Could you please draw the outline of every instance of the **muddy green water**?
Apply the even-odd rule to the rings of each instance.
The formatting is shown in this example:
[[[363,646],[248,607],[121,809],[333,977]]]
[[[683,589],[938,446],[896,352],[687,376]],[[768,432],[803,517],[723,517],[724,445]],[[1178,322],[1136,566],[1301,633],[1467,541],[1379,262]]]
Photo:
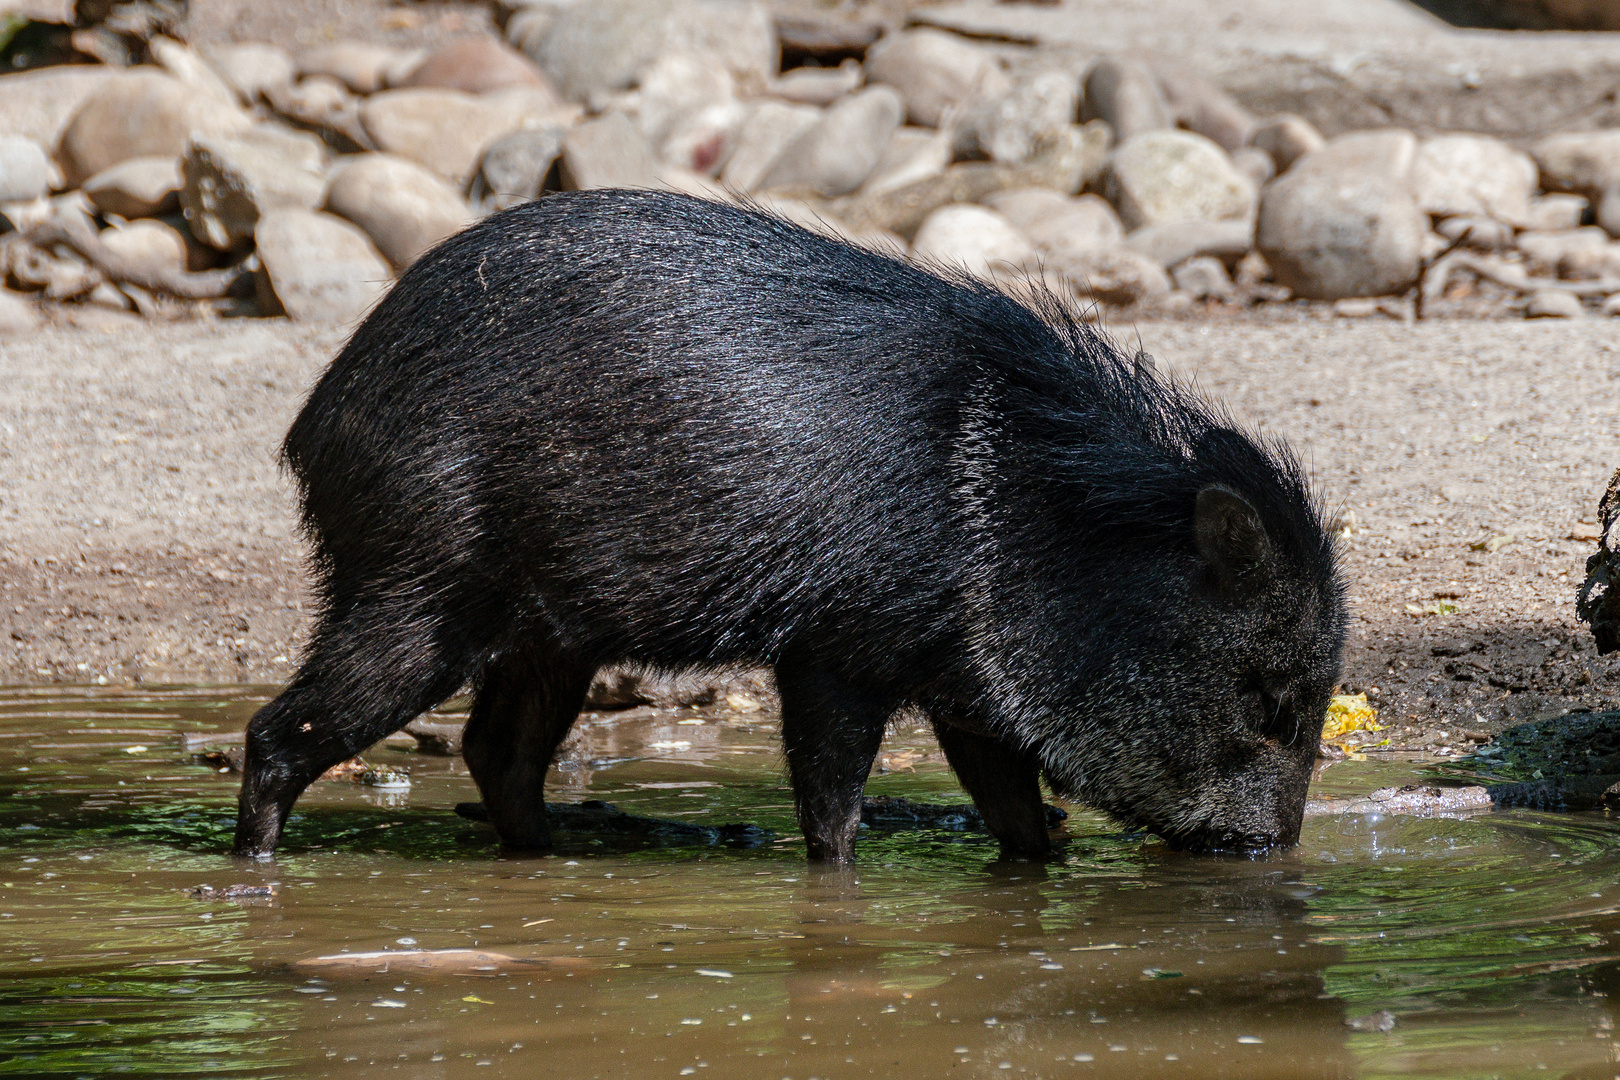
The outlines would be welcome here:
[[[412,772],[406,795],[323,781],[303,798],[274,863],[233,862],[227,851],[237,780],[188,756],[179,733],[241,728],[267,689],[0,689],[0,1077],[257,1076],[846,1078],[851,1077],[1614,1077],[1619,1050],[1608,991],[1620,992],[1620,827],[1607,818],[1510,812],[1449,821],[1358,817],[1310,821],[1298,850],[1257,860],[1178,856],[1082,811],[1070,818],[1065,854],[1047,866],[998,864],[986,837],[937,831],[863,835],[855,873],[818,875],[804,865],[769,716],[724,713],[600,714],[587,720],[551,790],[558,800],[605,798],[632,812],[697,823],[758,822],[780,838],[760,848],[634,845],[577,835],[554,857],[504,858],[486,827],[454,817],[451,806],[477,796],[459,761],[384,744],[367,757]],[[459,948],[505,954],[484,970],[310,970],[298,961],[350,952]],[[872,779],[870,791],[938,801],[961,799],[942,764],[926,760]],[[1356,794],[1412,775],[1411,763],[1345,762],[1323,774],[1319,794]],[[275,882],[273,899],[196,900],[192,888]],[[1385,1008],[1399,1016],[1392,1033],[1354,1031],[1343,1022]],[[885,752],[933,749],[922,732],[898,731]]]

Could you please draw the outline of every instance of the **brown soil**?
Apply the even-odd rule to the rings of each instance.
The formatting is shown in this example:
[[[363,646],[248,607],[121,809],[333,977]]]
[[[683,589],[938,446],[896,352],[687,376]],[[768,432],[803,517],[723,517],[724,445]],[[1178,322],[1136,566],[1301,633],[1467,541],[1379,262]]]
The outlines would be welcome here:
[[[1597,657],[1572,603],[1592,541],[1577,540],[1620,453],[1615,437],[1620,344],[1609,322],[1334,320],[1319,310],[1288,319],[1243,317],[1114,326],[1117,335],[1229,403],[1236,416],[1290,439],[1309,463],[1326,501],[1347,527],[1345,561],[1354,613],[1345,683],[1373,696],[1397,746],[1457,745],[1516,720],[1614,700],[1618,661]],[[304,391],[342,340],[342,332],[255,321],[49,329],[0,344],[0,682],[283,681],[293,669],[304,625],[301,560],[290,495],[273,452]],[[1515,538],[1488,552],[1470,546],[1506,534]]]

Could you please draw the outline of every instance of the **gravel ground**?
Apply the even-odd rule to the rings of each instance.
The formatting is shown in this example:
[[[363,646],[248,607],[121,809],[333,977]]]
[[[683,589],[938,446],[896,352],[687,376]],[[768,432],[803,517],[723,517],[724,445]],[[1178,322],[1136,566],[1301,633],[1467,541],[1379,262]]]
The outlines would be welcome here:
[[[1308,312],[1285,318],[1117,324],[1115,334],[1229,403],[1238,416],[1295,442],[1343,528],[1354,619],[1344,681],[1374,699],[1396,746],[1462,746],[1515,720],[1614,701],[1618,660],[1600,659],[1572,613],[1597,500],[1620,452],[1615,442],[1620,343],[1609,322],[1345,320]],[[302,627],[301,556],[288,488],[274,466],[274,448],[308,386],[342,340],[342,332],[255,321],[49,329],[0,344],[0,683],[284,680],[295,662]]]

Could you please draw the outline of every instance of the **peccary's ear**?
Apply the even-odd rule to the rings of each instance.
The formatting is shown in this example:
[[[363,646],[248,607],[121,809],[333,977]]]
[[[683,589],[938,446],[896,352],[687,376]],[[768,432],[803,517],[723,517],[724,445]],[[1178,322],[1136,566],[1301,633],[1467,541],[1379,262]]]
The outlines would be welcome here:
[[[1272,546],[1255,508],[1239,494],[1224,486],[1210,485],[1198,492],[1194,520],[1195,538],[1199,553],[1214,571],[1222,589],[1229,591],[1247,590],[1263,584],[1270,576],[1273,557]]]

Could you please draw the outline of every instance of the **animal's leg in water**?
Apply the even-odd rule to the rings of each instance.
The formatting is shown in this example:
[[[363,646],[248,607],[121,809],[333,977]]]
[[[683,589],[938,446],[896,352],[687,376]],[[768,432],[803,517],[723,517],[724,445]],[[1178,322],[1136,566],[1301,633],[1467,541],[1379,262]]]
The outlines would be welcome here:
[[[782,733],[798,817],[811,861],[840,864],[853,861],[853,847],[860,820],[863,790],[894,705],[817,666],[784,659],[775,668],[782,709]]]
[[[968,792],[991,834],[1001,843],[1004,856],[1023,858],[1040,858],[1050,854],[1051,847],[1039,783],[1039,766],[1036,757],[1003,741],[954,727],[947,718],[932,718],[936,738],[962,787]]]
[[[510,651],[489,664],[477,682],[470,719],[463,737],[463,756],[480,791],[489,819],[508,848],[545,850],[552,845],[544,800],[544,781],[554,754],[580,713],[595,667],[534,645]]]
[[[244,771],[233,850],[238,855],[265,856],[274,851],[290,808],[304,789],[330,767],[357,754],[449,696],[464,682],[479,645],[465,635],[437,634],[418,611],[402,611],[389,603],[360,601],[317,627],[307,656],[291,684],[256,714],[247,727]]]

